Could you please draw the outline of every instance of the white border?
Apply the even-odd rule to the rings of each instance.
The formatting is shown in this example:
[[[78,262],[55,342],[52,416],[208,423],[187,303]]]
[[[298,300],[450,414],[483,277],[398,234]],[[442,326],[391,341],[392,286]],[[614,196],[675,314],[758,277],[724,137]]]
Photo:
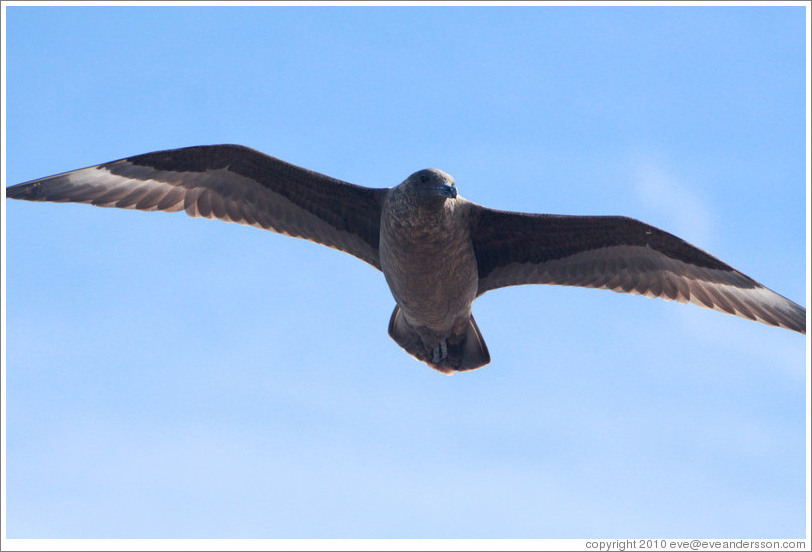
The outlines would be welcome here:
[[[6,352],[4,345],[0,354],[0,414],[2,418],[0,448],[0,547],[3,551],[65,550],[77,551],[140,550],[199,550],[203,551],[272,550],[476,550],[554,550],[569,551],[588,550],[587,545],[602,542],[607,549],[618,550],[623,539],[496,539],[487,540],[457,539],[440,540],[436,539],[350,539],[346,540],[328,539],[177,539],[7,539],[6,508]],[[314,6],[590,6],[804,6],[806,10],[806,152],[806,181],[807,307],[812,296],[812,281],[810,277],[810,244],[812,240],[812,190],[812,170],[810,163],[812,116],[810,65],[812,60],[810,6],[806,1],[766,1],[744,2],[705,1],[619,2],[582,1],[520,2],[468,1],[462,2],[378,1],[358,2],[302,1],[217,2],[213,1],[108,1],[104,2],[70,1],[0,1],[0,62],[2,66],[0,77],[0,120],[6,121],[6,7],[27,6]],[[784,550],[812,550],[810,535],[812,528],[810,503],[812,491],[810,419],[812,415],[812,393],[809,386],[812,381],[812,339],[810,335],[812,321],[807,316],[806,355],[806,469],[806,527],[805,548],[797,547],[801,540],[735,539],[690,540],[662,539],[669,550],[754,549],[759,544],[759,549]],[[4,194],[0,209],[0,262],[2,266],[0,320],[2,345],[6,339],[6,207]],[[1,182],[6,188],[6,123],[0,129],[0,164],[3,168]],[[626,550],[635,550],[639,547],[625,546]]]

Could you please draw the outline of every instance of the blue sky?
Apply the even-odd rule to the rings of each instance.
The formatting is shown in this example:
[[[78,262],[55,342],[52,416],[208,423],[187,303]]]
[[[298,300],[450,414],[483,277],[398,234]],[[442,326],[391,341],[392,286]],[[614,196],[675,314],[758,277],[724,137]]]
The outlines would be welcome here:
[[[494,361],[480,370],[447,378],[410,358],[386,334],[394,302],[380,273],[352,257],[317,245],[237,225],[167,214],[7,201],[6,207],[6,338],[7,536],[11,538],[609,538],[622,537],[801,538],[806,534],[805,339],[801,335],[698,308],[597,290],[529,285],[493,291],[476,301],[473,310]],[[6,185],[150,151],[202,144],[239,143],[349,182],[376,187],[393,186],[418,169],[434,166],[453,174],[464,198],[493,207],[527,212],[630,215],[681,236],[801,305],[806,305],[805,7],[241,8],[155,7],[9,7],[6,11]]]

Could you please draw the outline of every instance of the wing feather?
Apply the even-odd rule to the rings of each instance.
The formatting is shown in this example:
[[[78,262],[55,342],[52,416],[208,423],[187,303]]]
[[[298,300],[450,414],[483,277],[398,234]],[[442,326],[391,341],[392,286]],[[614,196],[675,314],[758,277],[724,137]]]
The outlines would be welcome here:
[[[361,187],[301,168],[243,146],[217,145],[167,150],[140,155],[32,181],[6,188],[7,197],[35,201],[90,203],[97,206],[172,212],[184,210],[189,216],[211,218],[248,225],[320,243],[351,254],[380,269],[378,250],[381,206],[387,190]]]
[[[478,264],[479,280],[478,294],[501,287],[525,284],[545,284],[589,287],[686,302],[806,334],[806,309],[771,290],[698,248],[664,231],[636,220],[624,217],[586,217],[528,214],[499,211],[472,204],[470,220],[472,240]]]

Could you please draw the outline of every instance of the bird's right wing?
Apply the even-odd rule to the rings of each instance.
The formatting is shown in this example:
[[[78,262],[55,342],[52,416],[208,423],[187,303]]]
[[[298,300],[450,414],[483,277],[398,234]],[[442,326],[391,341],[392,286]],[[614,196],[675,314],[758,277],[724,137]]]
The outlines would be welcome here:
[[[685,302],[804,333],[806,326],[806,312],[804,308],[776,293],[707,253],[669,233],[631,218],[619,217],[539,215],[499,211],[472,204],[470,215],[471,233],[478,265],[479,281],[478,294],[501,287],[525,284],[547,284],[591,287]]]
[[[6,188],[8,198],[38,201],[90,203],[96,206],[171,212],[184,210],[192,217],[214,218],[253,226],[319,243],[351,254],[380,269],[378,250],[381,209],[386,190],[361,187],[298,167],[244,146],[230,145],[215,145],[168,150],[140,155],[32,181]]]

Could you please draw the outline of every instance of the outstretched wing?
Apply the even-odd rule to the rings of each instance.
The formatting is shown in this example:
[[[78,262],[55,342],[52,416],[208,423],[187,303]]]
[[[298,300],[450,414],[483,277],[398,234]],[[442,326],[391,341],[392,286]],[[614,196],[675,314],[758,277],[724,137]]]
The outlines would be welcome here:
[[[28,182],[6,188],[8,198],[39,201],[90,203],[97,206],[172,212],[184,210],[192,217],[212,218],[249,225],[316,242],[351,254],[380,269],[378,250],[381,208],[386,190],[361,187],[295,166],[247,147],[235,145],[212,145],[153,152]]]
[[[547,284],[589,287],[686,302],[805,333],[806,313],[804,308],[770,290],[716,258],[671,234],[631,218],[618,217],[538,215],[498,211],[474,205],[471,212],[472,238],[478,264],[479,280],[478,295],[496,288],[524,284]]]

